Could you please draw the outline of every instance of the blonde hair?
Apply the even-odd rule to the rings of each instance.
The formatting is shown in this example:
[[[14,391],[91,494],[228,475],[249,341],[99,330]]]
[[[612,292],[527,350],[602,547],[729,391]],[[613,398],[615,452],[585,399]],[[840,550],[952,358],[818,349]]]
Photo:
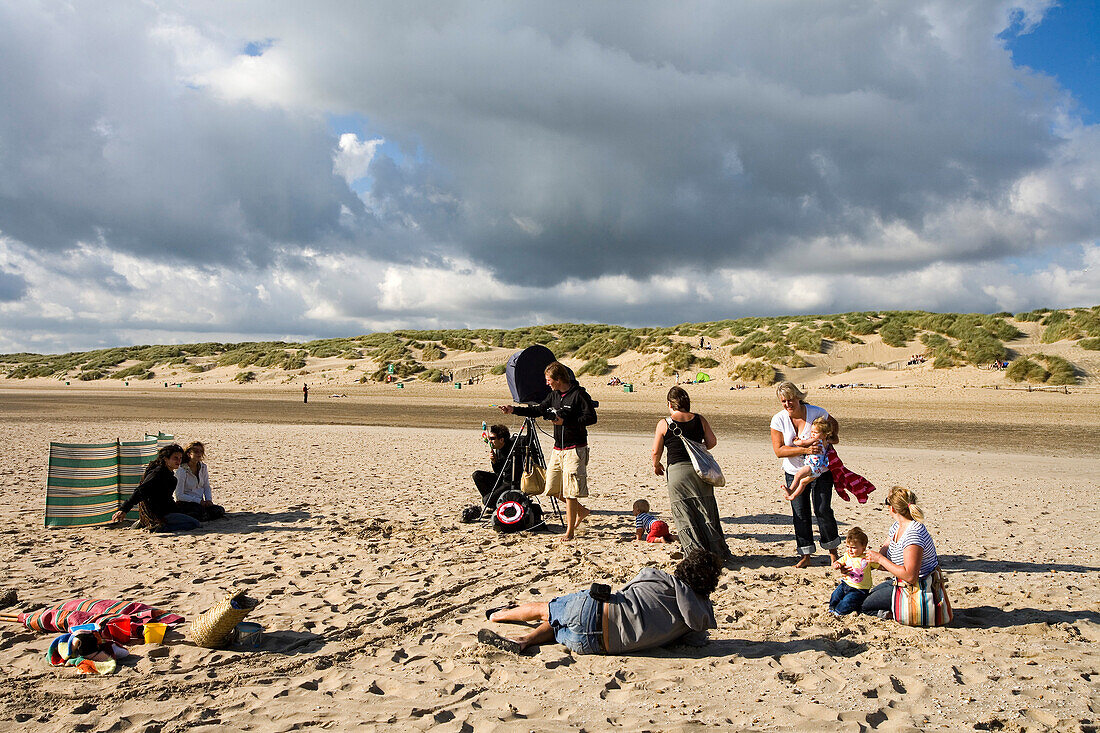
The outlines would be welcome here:
[[[823,416],[815,419],[811,424],[811,428],[816,428],[825,438],[830,443],[838,443],[838,427],[836,421],[830,416]]]
[[[797,399],[802,402],[805,398],[807,394],[802,391],[792,382],[788,381],[784,381],[777,386],[776,391],[777,396],[781,399]]]
[[[643,499],[639,499],[634,502],[632,508],[635,513],[642,513],[650,511],[650,506],[647,500]]]
[[[897,514],[908,520],[922,522],[925,515],[917,503],[917,495],[913,492],[899,486],[894,486],[890,491],[886,502],[894,509]]]

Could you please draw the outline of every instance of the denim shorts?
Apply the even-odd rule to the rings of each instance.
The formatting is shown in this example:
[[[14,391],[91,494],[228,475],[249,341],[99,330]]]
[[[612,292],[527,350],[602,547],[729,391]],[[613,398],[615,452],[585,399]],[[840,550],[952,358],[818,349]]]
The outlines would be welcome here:
[[[549,617],[556,641],[578,654],[603,654],[600,642],[602,635],[602,604],[590,598],[588,589],[571,594],[555,598],[549,602]]]

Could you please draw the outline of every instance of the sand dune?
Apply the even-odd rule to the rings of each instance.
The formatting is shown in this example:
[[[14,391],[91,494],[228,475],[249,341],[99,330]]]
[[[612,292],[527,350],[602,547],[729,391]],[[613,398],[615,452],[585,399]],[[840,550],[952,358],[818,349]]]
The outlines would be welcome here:
[[[475,632],[486,625],[484,607],[551,597],[601,579],[620,584],[645,565],[672,568],[675,548],[630,542],[629,503],[644,496],[667,517],[667,493],[648,467],[649,435],[664,393],[602,393],[610,418],[593,429],[591,517],[572,546],[555,547],[549,534],[504,535],[456,521],[461,508],[475,498],[467,478],[483,454],[476,429],[438,426],[460,413],[470,425],[499,415],[485,406],[494,393],[480,388],[444,403],[435,427],[415,427],[402,418],[406,399],[414,416],[431,413],[433,394],[407,395],[372,413],[392,414],[389,424],[294,424],[290,394],[265,392],[246,417],[222,416],[215,398],[189,407],[124,415],[137,407],[103,398],[97,416],[69,413],[26,390],[4,390],[0,406],[1,551],[7,559],[1,588],[16,586],[25,607],[86,595],[154,600],[192,619],[232,586],[264,600],[251,618],[268,628],[261,651],[204,650],[172,637],[166,646],[133,646],[134,661],[111,677],[84,679],[41,659],[49,637],[0,626],[3,664],[0,727],[42,730],[292,730],[309,727],[448,731],[741,729],[764,730],[1091,730],[1100,718],[1100,624],[1096,489],[1100,484],[1100,449],[1064,436],[1088,432],[1097,396],[924,390],[811,394],[845,420],[884,420],[841,436],[844,461],[882,487],[903,484],[919,493],[946,568],[958,617],[952,627],[922,631],[863,617],[834,620],[824,609],[837,578],[822,560],[810,570],[794,571],[788,506],[778,492],[779,469],[767,443],[766,424],[774,409],[770,393],[694,390],[697,407],[720,425],[717,455],[731,480],[718,499],[735,562],[714,597],[719,626],[705,647],[679,646],[630,657],[584,657],[550,645],[526,657],[479,646]],[[131,530],[47,530],[40,527],[47,441],[136,434],[151,427],[206,441],[215,494],[233,514],[195,533],[169,537]],[[861,505],[834,501],[843,530],[857,523],[879,542],[890,524],[879,500]],[[1024,451],[1026,432],[1008,443],[959,441],[967,431],[987,436],[985,425],[1024,425],[1063,442]],[[898,417],[946,426],[942,434],[910,436]],[[388,399],[380,389],[352,405]]]

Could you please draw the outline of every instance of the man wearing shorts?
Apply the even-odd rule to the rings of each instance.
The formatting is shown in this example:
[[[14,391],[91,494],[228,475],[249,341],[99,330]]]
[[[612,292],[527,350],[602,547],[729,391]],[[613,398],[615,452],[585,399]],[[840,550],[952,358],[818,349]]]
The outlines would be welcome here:
[[[596,423],[595,405],[585,389],[576,383],[567,367],[556,361],[545,367],[546,383],[552,390],[537,407],[501,405],[502,412],[529,417],[543,416],[554,424],[554,448],[547,468],[546,481],[546,495],[563,497],[566,504],[566,531],[561,541],[571,541],[577,525],[591,513],[579,500],[588,496],[587,467],[589,456],[587,426]]]

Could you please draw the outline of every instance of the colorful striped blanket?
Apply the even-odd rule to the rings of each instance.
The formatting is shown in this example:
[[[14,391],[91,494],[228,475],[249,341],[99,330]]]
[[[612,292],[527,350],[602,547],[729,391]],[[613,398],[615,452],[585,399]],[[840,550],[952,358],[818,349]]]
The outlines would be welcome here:
[[[139,602],[104,599],[74,599],[56,606],[19,614],[19,621],[29,629],[41,632],[65,633],[71,631],[73,627],[91,623],[97,624],[117,642],[122,643],[143,638],[143,628],[145,624],[155,622],[163,623],[169,626],[180,624],[185,619],[181,616],[160,610]]]
[[[833,477],[834,488],[837,494],[845,501],[850,501],[849,492],[854,495],[861,504],[866,503],[869,495],[877,488],[862,476],[851,471],[845,467],[833,447],[829,445],[829,470]]]

